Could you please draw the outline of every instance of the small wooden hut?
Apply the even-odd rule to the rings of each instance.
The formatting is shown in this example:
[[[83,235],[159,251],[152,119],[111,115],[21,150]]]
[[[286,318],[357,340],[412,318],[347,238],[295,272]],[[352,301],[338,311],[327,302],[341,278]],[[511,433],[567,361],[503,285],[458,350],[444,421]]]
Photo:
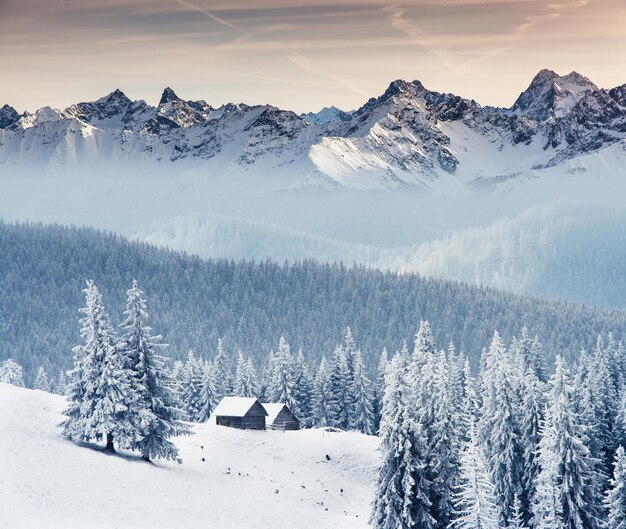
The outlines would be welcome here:
[[[266,417],[268,413],[258,400],[252,397],[224,397],[220,402],[213,412],[215,419],[217,425],[242,429],[249,429],[264,430],[266,426]]]
[[[282,403],[264,403],[262,404],[268,413],[266,421],[267,427],[276,430],[296,430],[300,429],[300,422],[296,416],[292,412],[286,404]]]

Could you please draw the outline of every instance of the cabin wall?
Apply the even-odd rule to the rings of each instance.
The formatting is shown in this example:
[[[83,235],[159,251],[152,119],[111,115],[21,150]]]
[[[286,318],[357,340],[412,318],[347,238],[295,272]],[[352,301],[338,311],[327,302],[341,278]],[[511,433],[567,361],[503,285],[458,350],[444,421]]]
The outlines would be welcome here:
[[[243,419],[243,423],[242,427],[245,429],[253,429],[264,430],[266,426],[265,420],[265,416],[245,416]]]
[[[216,416],[216,424],[218,425],[242,429],[243,427],[243,419],[244,418],[240,417]]]
[[[270,427],[275,430],[300,430],[300,424],[297,418],[289,411],[283,409],[278,415]]]
[[[241,429],[249,429],[264,430],[266,427],[265,416],[249,416],[247,415],[243,417],[238,417],[216,416],[216,423],[217,425]]]

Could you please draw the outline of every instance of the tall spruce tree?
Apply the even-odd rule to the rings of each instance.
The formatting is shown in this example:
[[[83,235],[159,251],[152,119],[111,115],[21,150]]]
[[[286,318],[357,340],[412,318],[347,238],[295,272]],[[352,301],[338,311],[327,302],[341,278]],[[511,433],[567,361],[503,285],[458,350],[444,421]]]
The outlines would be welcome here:
[[[350,425],[352,429],[359,431],[368,435],[373,435],[375,431],[374,428],[374,418],[371,401],[370,389],[371,385],[366,373],[361,352],[357,350],[353,356],[353,363],[354,371],[353,384],[351,392],[354,400],[354,407],[352,416],[350,418]]]
[[[517,399],[513,384],[507,355],[499,334],[495,332],[488,354],[490,368],[483,376],[483,408],[481,414],[482,439],[484,439],[487,458],[499,510],[499,524],[504,527],[512,516],[514,498],[522,492],[523,464],[523,449],[520,437]]]
[[[39,367],[33,386],[35,390],[36,389],[50,393],[51,387],[46,371],[43,367]]]
[[[407,379],[406,362],[402,355],[396,354],[390,361],[385,377],[385,391],[383,399],[381,429],[380,433],[381,441],[382,462],[378,472],[376,492],[370,523],[376,529],[406,529],[414,527],[430,529],[436,526],[430,512],[430,502],[424,469],[425,464],[420,455],[424,449],[424,438],[414,434],[420,430],[413,423],[413,414],[410,409],[412,400],[412,391]]]
[[[87,440],[105,438],[107,451],[115,451],[114,440],[122,447],[130,447],[138,436],[137,425],[133,411],[133,407],[137,400],[137,393],[133,383],[133,373],[126,364],[125,359],[117,347],[115,334],[105,309],[101,295],[93,281],[89,281],[85,290],[87,303],[85,308],[80,310],[86,315],[82,320],[81,335],[85,343],[76,350],[72,387],[68,396],[69,405],[65,413],[68,417],[64,424],[64,434],[69,438],[75,440]]]
[[[202,378],[202,385],[200,403],[200,411],[198,419],[200,422],[204,422],[208,421],[213,411],[219,403],[217,396],[215,376],[215,372],[211,362],[206,362],[203,367]]]
[[[250,397],[259,397],[259,387],[255,369],[251,358],[246,359],[240,350],[238,357],[236,369],[234,391],[235,396]]]
[[[59,395],[65,395],[66,393],[68,383],[67,380],[66,374],[64,370],[60,370],[56,383],[54,386],[54,392]]]
[[[232,371],[231,362],[229,357],[226,352],[222,339],[218,338],[216,353],[213,362],[216,387],[216,400],[219,402],[222,398],[231,394],[233,390]]]
[[[626,529],[626,455],[623,447],[621,445],[616,451],[614,466],[613,476],[610,482],[610,486],[606,493],[604,500],[604,504],[607,512],[607,520],[603,527],[605,529]]]
[[[545,387],[532,368],[528,368],[521,382],[521,396],[522,402],[520,415],[521,419],[521,438],[523,453],[522,493],[519,497],[523,522],[526,526],[531,523],[532,515],[532,506],[537,490],[537,486],[540,469],[538,458],[538,453],[541,437],[541,426],[544,416],[545,404]]]
[[[185,419],[191,422],[196,422],[201,420],[203,380],[203,369],[200,360],[196,358],[192,350],[188,352],[187,360],[181,373],[180,392],[180,399],[183,406]]]
[[[563,529],[561,497],[558,480],[559,464],[557,457],[557,443],[556,432],[552,415],[554,411],[552,407],[547,405],[544,414],[544,418],[540,425],[540,441],[536,458],[539,468],[534,489],[534,494],[532,500],[532,511],[531,528],[536,529]]]
[[[454,503],[453,520],[450,527],[456,529],[499,529],[498,519],[499,515],[495,497],[494,487],[491,481],[485,455],[482,449],[474,424],[471,424],[469,432],[469,440],[465,443],[460,462],[460,483],[457,487],[453,499]]]
[[[550,380],[550,401],[543,435],[547,440],[542,439],[540,447],[540,464],[542,468],[539,479],[539,485],[544,486],[543,482],[550,482],[555,486],[558,503],[556,507],[539,505],[535,513],[540,515],[535,527],[548,529],[547,523],[566,529],[597,529],[599,525],[599,509],[600,501],[594,481],[596,474],[594,468],[597,462],[591,455],[587,445],[588,440],[574,410],[572,400],[573,389],[570,384],[568,371],[561,357],[557,355],[554,374]],[[539,493],[538,501],[549,503],[553,500],[544,493]],[[541,514],[547,512],[552,516],[556,516],[556,522]]]
[[[303,351],[300,349],[296,357],[294,364],[294,397],[297,404],[297,413],[303,427],[311,427],[313,424],[313,405],[314,395],[313,382],[309,373],[309,369],[304,357]]]
[[[350,412],[353,406],[353,396],[351,393],[351,388],[348,382],[350,378],[348,374],[348,367],[344,350],[342,346],[337,346],[334,351],[330,371],[330,399],[331,425],[335,427],[347,430],[349,428]]]
[[[377,433],[380,427],[382,401],[382,397],[384,393],[384,379],[385,371],[388,361],[388,356],[387,349],[384,347],[380,355],[377,367],[376,376],[373,386],[372,397],[372,407],[374,422],[374,432]]]
[[[250,396],[245,394],[246,392],[246,359],[244,356],[242,351],[239,351],[237,359],[235,371],[234,388],[234,396]]]
[[[130,445],[132,449],[137,449],[146,461],[156,458],[175,459],[178,455],[178,449],[169,439],[174,436],[189,433],[179,420],[182,416],[182,411],[177,407],[176,394],[166,366],[166,358],[159,354],[159,350],[165,349],[166,345],[161,343],[162,336],[152,334],[152,329],[147,324],[148,317],[145,296],[135,279],[132,286],[127,292],[127,299],[122,326],[123,334],[118,343],[122,356],[129,362],[133,375],[132,381],[135,391],[135,401],[132,406],[135,410],[137,432]]]
[[[292,356],[289,345],[283,336],[281,336],[279,342],[278,350],[275,355],[271,383],[269,389],[269,398],[271,402],[284,403],[297,414],[298,410],[297,403],[295,399],[294,382],[294,365]]]
[[[314,424],[319,427],[323,427],[331,425],[332,417],[331,418],[330,387],[330,375],[325,357],[322,358],[314,380],[314,399],[313,412]]]

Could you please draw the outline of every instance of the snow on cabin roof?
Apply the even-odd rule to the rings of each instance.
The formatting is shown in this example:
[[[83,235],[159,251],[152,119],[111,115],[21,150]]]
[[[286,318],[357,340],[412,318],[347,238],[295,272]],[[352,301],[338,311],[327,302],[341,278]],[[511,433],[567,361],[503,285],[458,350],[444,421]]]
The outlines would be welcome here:
[[[268,415],[266,419],[266,424],[270,425],[273,424],[280,412],[285,407],[285,403],[262,403],[262,405],[265,409],[267,411]]]
[[[255,397],[224,397],[220,402],[213,412],[213,416],[239,417],[243,417],[247,413],[257,400]]]

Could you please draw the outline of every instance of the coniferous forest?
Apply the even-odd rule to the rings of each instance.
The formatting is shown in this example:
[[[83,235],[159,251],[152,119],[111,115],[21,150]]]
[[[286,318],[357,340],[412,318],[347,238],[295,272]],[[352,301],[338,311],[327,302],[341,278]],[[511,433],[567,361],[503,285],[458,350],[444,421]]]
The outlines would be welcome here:
[[[552,302],[454,282],[428,279],[412,274],[401,275],[347,265],[330,265],[308,261],[286,264],[206,260],[126,240],[119,236],[85,228],[0,223],[0,361],[11,358],[23,367],[25,384],[32,387],[41,366],[51,380],[72,366],[72,349],[80,338],[77,323],[86,279],[93,279],[99,287],[115,325],[121,323],[126,291],[135,278],[149,295],[153,323],[169,344],[168,356],[183,361],[190,351],[203,360],[215,355],[220,338],[229,361],[235,363],[240,349],[260,371],[270,351],[276,348],[281,335],[312,364],[318,364],[324,356],[329,360],[348,326],[358,340],[367,375],[374,376],[381,350],[396,351],[414,335],[417,322],[423,319],[434,322],[433,333],[439,344],[453,341],[457,349],[468,355],[472,368],[477,368],[482,349],[497,328],[506,341],[519,334],[523,326],[540,337],[550,364],[557,353],[572,361],[581,349],[592,349],[597,334],[623,336],[626,330],[625,313],[563,302]]]
[[[251,358],[240,352],[233,366],[219,340],[214,358],[198,359],[192,353],[168,367],[162,351],[167,347],[151,329],[145,295],[135,280],[129,290],[120,330],[114,328],[95,282],[87,281],[81,323],[81,343],[74,348],[74,366],[67,381],[59,381],[53,389],[68,396],[62,435],[78,443],[104,439],[107,451],[121,448],[138,451],[144,459],[177,457],[177,449],[169,438],[190,433],[183,421],[205,422],[223,396],[253,396],[265,401],[286,403],[305,427],[329,427],[381,436],[381,459],[370,523],[377,528],[423,527],[430,528],[623,529],[626,516],[626,349],[611,336],[597,336],[594,347],[570,363],[558,354],[552,367],[547,365],[545,352],[538,338],[532,338],[525,327],[507,344],[496,331],[481,356],[478,371],[474,375],[466,355],[456,350],[452,342],[444,349],[438,348],[427,320],[421,322],[410,347],[406,343],[391,355],[381,352],[374,379],[368,378],[359,346],[349,327],[328,360],[324,356],[318,365],[309,365],[301,351],[294,355],[283,336],[258,373]],[[18,365],[9,360],[0,367],[1,379],[20,385]],[[51,390],[43,368],[38,371],[36,389]]]
[[[19,340],[10,349],[14,354],[0,363],[0,381],[23,386],[30,377],[32,388],[64,394],[67,399],[62,435],[77,443],[104,442],[106,450],[132,450],[147,460],[179,457],[173,438],[191,433],[187,424],[206,422],[223,396],[243,396],[287,404],[305,428],[323,427],[379,436],[381,458],[370,522],[374,528],[479,529],[625,529],[626,517],[626,350],[620,340],[624,322],[622,313],[516,297],[494,291],[429,280],[309,262],[283,267],[269,263],[204,262],[88,230],[3,225],[7,278],[25,287],[19,291],[24,301],[41,303],[41,343],[45,343],[46,318],[64,310],[63,304],[45,306],[46,296],[36,293],[41,273],[51,286],[48,297],[71,291],[69,276],[78,271],[62,264],[67,256],[91,271],[96,270],[116,286],[134,269],[150,271],[139,276],[158,278],[160,302],[154,304],[137,280],[129,280],[122,310],[115,319],[96,282],[90,279],[82,285],[83,302],[73,305],[63,340],[74,342],[59,354],[20,355]],[[196,349],[169,346],[160,334],[171,320],[159,318],[156,307],[181,306],[184,297],[193,293],[188,311],[211,305],[213,312],[196,314],[195,323],[207,318],[185,346],[214,323],[210,316],[234,310],[228,303],[243,298],[261,315],[257,347],[231,339],[230,349],[218,334],[214,345]],[[415,296],[413,316],[422,312],[440,317],[442,331],[436,334],[427,319],[415,319],[408,339],[400,332],[384,343],[394,328],[384,323],[410,317],[393,311]],[[27,260],[21,269],[10,259],[26,241],[36,251],[52,251],[60,263],[56,270],[37,271],[37,259]],[[299,338],[294,348],[282,332],[270,346],[261,330],[282,325]],[[363,299],[362,310],[346,313],[323,333],[324,310],[337,317],[343,302],[357,308]],[[301,311],[309,310],[322,321],[300,334],[294,324]],[[5,329],[29,321],[15,309],[3,323]],[[253,290],[270,296],[265,305],[254,306]],[[293,299],[307,299],[316,288],[320,304],[300,304]],[[317,334],[323,338],[307,348],[307,337]],[[363,334],[357,333],[344,321],[357,321]],[[547,331],[547,341],[525,322]],[[377,317],[380,333],[367,326]],[[479,343],[489,325],[492,330],[488,339]],[[478,329],[468,329],[469,323],[481,321]],[[37,360],[24,368],[19,360]],[[169,297],[164,285],[171,286],[175,294]],[[380,315],[383,308],[392,309],[385,318]],[[499,334],[498,323],[508,335]],[[54,239],[54,247],[42,243]]]

